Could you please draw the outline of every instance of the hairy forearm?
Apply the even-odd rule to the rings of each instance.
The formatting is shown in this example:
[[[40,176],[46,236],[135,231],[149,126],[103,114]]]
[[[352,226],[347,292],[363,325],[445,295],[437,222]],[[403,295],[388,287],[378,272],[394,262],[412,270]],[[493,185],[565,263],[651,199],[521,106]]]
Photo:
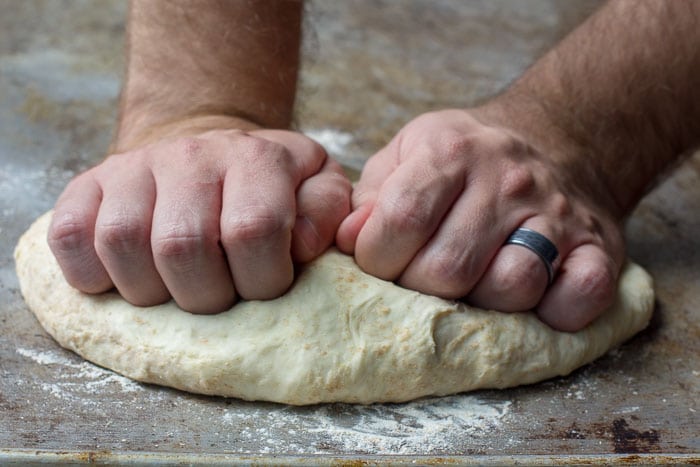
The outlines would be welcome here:
[[[700,2],[692,0],[656,1],[610,1],[547,54],[496,100],[504,105],[506,118],[510,119],[515,129],[532,135],[558,164],[572,164],[572,174],[587,171],[600,179],[608,189],[619,215],[627,214],[664,169],[697,146],[700,141],[700,52]]]
[[[285,128],[290,126],[297,80],[302,5],[300,1],[210,0],[133,0],[129,13],[127,74],[121,98],[121,115],[115,150],[128,149],[159,134],[177,131],[182,122],[205,128],[226,124],[247,128],[259,126],[270,128]]]

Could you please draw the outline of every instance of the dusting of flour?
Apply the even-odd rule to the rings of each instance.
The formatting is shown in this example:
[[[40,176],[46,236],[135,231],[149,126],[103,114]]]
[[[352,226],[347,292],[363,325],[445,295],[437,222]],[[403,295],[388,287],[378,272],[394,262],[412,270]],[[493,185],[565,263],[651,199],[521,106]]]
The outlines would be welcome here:
[[[245,413],[235,410],[227,410],[221,419],[233,427],[242,427],[241,437],[252,439],[257,439],[262,453],[272,453],[280,442],[278,432],[286,429],[287,450],[299,454],[356,453],[367,454],[426,455],[452,452],[467,439],[472,443],[478,438],[492,436],[494,431],[500,431],[504,416],[508,414],[511,404],[508,400],[486,400],[476,395],[457,395],[439,398],[428,398],[402,404],[376,404],[368,406],[341,404],[322,405],[310,408],[283,408],[275,410],[269,407]],[[259,421],[253,426],[246,426],[245,421],[252,417]],[[310,437],[316,441],[312,446],[303,441]],[[295,442],[296,435],[304,435]]]
[[[332,443],[339,445],[341,450],[359,451],[371,454],[432,454],[449,450],[455,446],[456,441],[455,436],[461,438],[465,436],[480,437],[497,428],[502,418],[508,411],[511,402],[487,403],[474,396],[453,396],[441,398],[434,398],[398,405],[363,408],[357,424],[350,427],[336,426],[332,417],[327,415],[319,418],[320,424],[317,430],[327,436]]]
[[[335,157],[341,158],[348,155],[349,145],[353,142],[353,138],[351,134],[337,130],[328,128],[322,129],[311,129],[304,132],[306,135],[315,140],[325,148],[329,153]]]
[[[85,361],[75,363],[69,359],[55,352],[49,351],[39,351],[31,349],[17,348],[16,350],[19,355],[26,357],[41,365],[55,366],[60,368],[55,377],[56,380],[50,383],[41,383],[42,389],[61,399],[70,400],[85,400],[80,393],[94,393],[104,388],[115,386],[123,392],[133,392],[143,390],[141,385],[129,379]]]
[[[157,388],[135,382],[63,351],[17,348],[16,353],[41,366],[23,384],[35,385],[68,412],[86,410],[93,416],[99,412],[110,419],[114,410],[136,412],[149,408],[166,407],[171,415],[187,420],[186,433],[203,422],[213,439],[225,438],[226,452],[242,454],[318,455],[323,454],[431,455],[464,453],[470,446],[479,445],[479,440],[493,437],[493,432],[503,432],[512,402],[490,392],[422,399],[404,404],[376,404],[367,406],[347,404],[331,404],[303,407],[296,407],[277,404],[240,402],[215,398],[203,398],[175,391],[162,391]],[[181,439],[176,425],[169,424],[167,428],[176,432],[172,439]],[[121,443],[130,435],[123,433]]]

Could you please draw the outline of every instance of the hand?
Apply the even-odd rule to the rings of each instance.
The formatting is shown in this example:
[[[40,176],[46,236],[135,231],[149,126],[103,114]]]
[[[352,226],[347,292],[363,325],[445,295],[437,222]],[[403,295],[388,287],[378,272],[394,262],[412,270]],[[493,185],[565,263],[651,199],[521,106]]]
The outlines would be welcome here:
[[[57,202],[48,238],[49,244],[70,284],[86,293],[100,293],[115,286],[126,300],[136,305],[147,306],[164,302],[172,296],[181,308],[196,313],[218,312],[229,308],[238,296],[248,299],[270,299],[280,295],[293,283],[293,261],[306,262],[321,254],[333,241],[338,225],[348,213],[351,187],[337,163],[329,158],[318,144],[298,133],[279,130],[212,130],[188,137],[161,139],[152,144],[108,157],[104,162],[74,179]]]
[[[405,126],[389,144],[368,161],[352,196],[353,213],[341,223],[336,242],[342,250],[354,254],[358,265],[368,273],[418,291],[452,299],[465,298],[468,303],[485,308],[513,312],[536,308],[540,318],[556,329],[571,331],[581,329],[612,303],[616,289],[616,281],[624,259],[624,249],[619,225],[612,212],[591,196],[597,183],[578,173],[569,173],[508,128],[479,120],[477,113],[461,110],[446,110],[420,116]],[[515,245],[503,245],[511,233],[519,227],[527,227],[544,235],[556,245],[560,255],[554,263],[555,277],[550,286],[543,261],[528,249]]]

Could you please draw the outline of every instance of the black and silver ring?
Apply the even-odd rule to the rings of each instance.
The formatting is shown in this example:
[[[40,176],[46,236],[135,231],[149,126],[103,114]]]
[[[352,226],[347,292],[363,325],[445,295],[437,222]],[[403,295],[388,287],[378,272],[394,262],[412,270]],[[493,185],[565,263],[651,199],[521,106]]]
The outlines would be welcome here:
[[[533,230],[526,228],[517,228],[510,236],[504,244],[520,245],[527,248],[539,256],[546,268],[548,276],[548,285],[553,281],[554,273],[553,264],[558,256],[558,251],[555,245],[547,238],[543,235]]]

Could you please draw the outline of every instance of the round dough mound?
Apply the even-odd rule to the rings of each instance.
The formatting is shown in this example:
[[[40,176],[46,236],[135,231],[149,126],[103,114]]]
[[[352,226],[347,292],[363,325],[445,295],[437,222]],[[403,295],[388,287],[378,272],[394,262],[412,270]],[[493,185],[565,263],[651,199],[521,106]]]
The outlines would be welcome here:
[[[461,303],[413,292],[363,273],[351,258],[333,250],[301,269],[292,289],[276,300],[240,302],[228,311],[215,315],[194,315],[180,310],[173,302],[144,309],[130,305],[116,293],[85,295],[68,286],[45,240],[51,212],[37,220],[19,241],[15,255],[22,293],[44,328],[62,345],[90,361],[134,379],[198,393],[300,405],[335,401],[356,403],[399,402],[429,395],[444,395],[483,388],[507,388],[566,374],[598,357],[644,328],[651,317],[654,299],[651,278],[640,266],[629,263],[624,267],[616,303],[596,322],[578,333],[558,333],[539,321],[533,313],[508,314],[471,308]]]

